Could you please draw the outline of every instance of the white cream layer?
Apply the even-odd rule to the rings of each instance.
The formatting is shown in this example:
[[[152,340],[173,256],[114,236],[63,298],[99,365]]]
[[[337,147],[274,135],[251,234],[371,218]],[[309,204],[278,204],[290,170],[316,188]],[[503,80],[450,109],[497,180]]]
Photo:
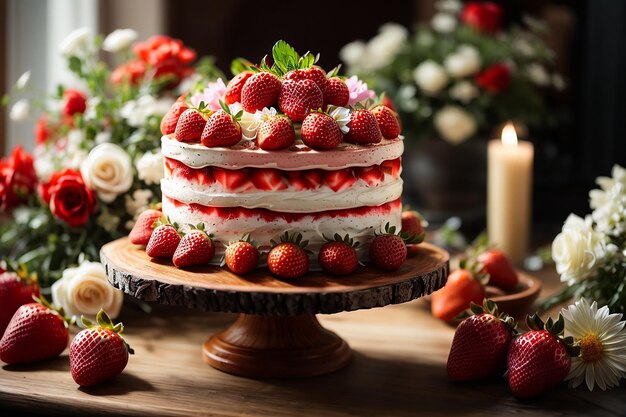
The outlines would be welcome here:
[[[401,196],[403,187],[402,178],[395,179],[389,175],[385,175],[385,179],[379,186],[371,187],[362,179],[357,180],[351,187],[344,191],[336,192],[324,185],[320,189],[296,191],[291,187],[281,191],[227,192],[218,181],[208,186],[173,177],[166,178],[161,181],[161,187],[163,195],[188,204],[198,204],[217,207],[229,207],[262,208],[280,212],[297,213],[304,213],[353,208],[365,206],[378,206],[397,199]]]
[[[343,142],[336,148],[331,150],[319,151],[309,148],[299,140],[290,148],[277,151],[265,151],[255,147],[254,143],[250,141],[243,141],[233,147],[225,148],[220,147],[210,148],[198,143],[189,143],[181,142],[164,135],[161,140],[162,144],[162,152],[165,157],[175,159],[192,168],[200,168],[211,166],[232,169],[248,167],[265,168],[277,168],[283,170],[295,170],[318,169],[333,170],[351,167],[364,167],[378,165],[387,160],[391,160],[401,157],[404,149],[402,137],[394,140],[383,140],[379,144],[367,145],[359,145]]]

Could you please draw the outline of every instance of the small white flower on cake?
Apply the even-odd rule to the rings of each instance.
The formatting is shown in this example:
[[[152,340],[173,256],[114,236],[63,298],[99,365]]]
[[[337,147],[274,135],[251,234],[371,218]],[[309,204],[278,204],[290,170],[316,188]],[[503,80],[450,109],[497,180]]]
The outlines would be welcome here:
[[[51,287],[53,303],[63,308],[68,316],[78,316],[83,315],[94,317],[100,309],[105,309],[112,319],[119,315],[123,301],[123,293],[109,284],[102,264],[98,262],[82,262],[79,267],[66,269],[59,280],[54,283]]]
[[[18,90],[23,90],[27,86],[29,81],[31,77],[31,71],[29,70],[25,72],[18,78],[18,79],[15,84],[15,88]]]
[[[91,33],[90,29],[86,27],[76,29],[69,33],[67,37],[60,43],[59,48],[61,54],[67,56],[76,55],[83,51],[86,47],[91,37]]]
[[[433,29],[437,32],[446,34],[453,32],[456,28],[458,24],[457,18],[452,15],[448,13],[438,13],[431,19],[431,25]]]
[[[128,49],[131,45],[138,37],[138,35],[136,31],[132,29],[117,29],[109,34],[103,41],[102,49],[106,51],[116,53]]]
[[[153,153],[148,152],[142,155],[136,162],[136,167],[139,179],[143,180],[147,185],[155,184],[159,184],[164,177],[164,162],[162,153],[158,150]]]
[[[11,108],[9,116],[12,121],[19,122],[25,121],[28,117],[30,113],[30,105],[29,101],[25,99],[21,99],[15,103]]]
[[[413,73],[413,77],[416,83],[420,88],[420,89],[429,94],[435,94],[445,87],[448,82],[448,77],[444,69],[437,63],[431,60],[426,60],[416,67]]]
[[[476,121],[472,115],[459,106],[451,105],[446,105],[434,115],[434,126],[443,139],[451,143],[456,145],[461,143],[468,139],[475,134],[477,127]]]
[[[131,158],[122,148],[115,144],[109,143],[104,143],[93,148],[84,162],[81,167],[81,172],[87,186],[96,192],[99,198],[106,203],[110,203],[114,201],[117,196],[126,192],[131,188],[133,181],[133,170]]]
[[[257,110],[254,115],[254,120],[259,124],[263,122],[268,120],[273,117],[277,115],[277,110],[273,107],[267,108],[269,107],[265,107],[261,110]]]
[[[449,55],[444,60],[444,66],[449,75],[455,78],[465,77],[476,73],[480,70],[481,64],[481,58],[479,52],[475,47],[468,45],[460,45],[455,52]]]
[[[348,125],[350,121],[350,111],[348,108],[340,107],[336,107],[330,112],[330,116],[335,120],[336,120],[343,134],[349,133],[349,129]]]
[[[578,357],[573,357],[569,374],[567,378],[573,388],[585,383],[590,392],[597,385],[602,391],[618,386],[621,380],[626,374],[626,331],[624,322],[621,314],[610,314],[608,307],[603,305],[599,310],[595,301],[591,304],[583,298],[562,311],[564,319],[564,333],[566,337],[571,336],[581,349]]]

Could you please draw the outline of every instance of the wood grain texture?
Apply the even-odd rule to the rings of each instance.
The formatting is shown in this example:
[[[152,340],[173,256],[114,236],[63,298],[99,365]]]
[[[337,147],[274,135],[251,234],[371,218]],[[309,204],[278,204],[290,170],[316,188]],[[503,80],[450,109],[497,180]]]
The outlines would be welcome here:
[[[356,273],[345,277],[334,277],[322,272],[311,272],[298,280],[286,281],[275,278],[262,267],[247,276],[239,276],[225,269],[213,266],[197,267],[186,270],[176,268],[168,261],[151,260],[142,248],[131,244],[126,237],[105,245],[102,249],[101,258],[111,284],[138,299],[172,305],[181,305],[206,311],[216,311],[266,315],[281,315],[326,314],[378,307],[406,302],[432,292],[445,284],[449,268],[449,256],[447,252],[433,245],[425,243],[420,246],[420,252],[410,259],[397,271],[387,272],[374,268],[360,266]]]

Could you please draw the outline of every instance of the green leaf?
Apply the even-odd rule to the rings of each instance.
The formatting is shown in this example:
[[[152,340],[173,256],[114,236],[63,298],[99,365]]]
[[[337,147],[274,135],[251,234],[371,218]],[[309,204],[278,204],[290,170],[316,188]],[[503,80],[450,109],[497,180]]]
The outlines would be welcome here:
[[[231,63],[230,69],[233,75],[234,76],[242,72],[250,70],[249,69],[249,68],[252,64],[251,62],[243,58],[239,57],[234,59]]]
[[[327,74],[327,78],[329,78],[337,76],[342,65],[340,64],[334,68]]]
[[[69,69],[80,76],[82,73],[82,63],[80,59],[78,57],[74,56],[70,56],[69,58],[68,65]]]
[[[306,53],[306,54],[299,59],[297,67],[300,69],[304,69],[312,67],[315,62],[315,57],[309,52]]]
[[[2,106],[7,106],[9,104],[10,100],[10,98],[8,94],[4,94],[6,95],[3,95],[2,100],[1,102]]]
[[[298,68],[298,63],[300,60],[300,56],[293,47],[283,40],[278,40],[272,49],[272,56],[276,67],[280,69],[283,74],[291,70]]]

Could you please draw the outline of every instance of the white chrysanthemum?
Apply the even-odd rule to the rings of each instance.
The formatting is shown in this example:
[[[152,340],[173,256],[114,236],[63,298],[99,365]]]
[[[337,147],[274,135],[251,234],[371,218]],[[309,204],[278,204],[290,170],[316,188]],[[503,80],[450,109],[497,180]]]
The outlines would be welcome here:
[[[82,27],[74,30],[62,41],[59,47],[61,54],[66,56],[75,55],[83,51],[86,47],[91,37],[91,33],[90,29],[86,27]]]
[[[143,180],[147,185],[155,184],[159,184],[164,177],[164,163],[162,154],[158,149],[154,152],[147,152],[140,157],[136,162],[136,167],[139,179]]]
[[[567,378],[570,382],[571,386],[576,387],[585,382],[589,390],[593,390],[595,384],[604,391],[619,385],[620,378],[626,377],[626,335],[625,322],[621,320],[622,314],[610,314],[607,306],[598,309],[595,300],[591,305],[583,298],[562,311],[565,322],[565,336],[571,336],[580,346],[580,356],[572,358],[572,364]]]
[[[137,39],[138,35],[136,31],[132,29],[117,29],[112,32],[105,38],[103,42],[102,49],[109,52],[119,52],[129,48],[132,43]]]
[[[27,86],[29,81],[31,77],[31,71],[29,70],[25,72],[18,78],[18,79],[15,84],[15,88],[18,90],[22,90],[23,89]]]
[[[30,102],[26,99],[21,99],[15,103],[11,108],[9,116],[12,121],[19,122],[25,121],[28,117],[30,113]]]
[[[593,210],[592,217],[596,225],[596,230],[611,236],[619,236],[626,233],[626,169],[618,165],[614,165],[612,172],[612,177],[599,177],[596,181],[601,188],[590,191],[590,205]]]
[[[337,107],[330,112],[330,116],[335,120],[336,120],[342,132],[346,135],[349,131],[348,125],[350,121],[350,109],[342,107]]]

